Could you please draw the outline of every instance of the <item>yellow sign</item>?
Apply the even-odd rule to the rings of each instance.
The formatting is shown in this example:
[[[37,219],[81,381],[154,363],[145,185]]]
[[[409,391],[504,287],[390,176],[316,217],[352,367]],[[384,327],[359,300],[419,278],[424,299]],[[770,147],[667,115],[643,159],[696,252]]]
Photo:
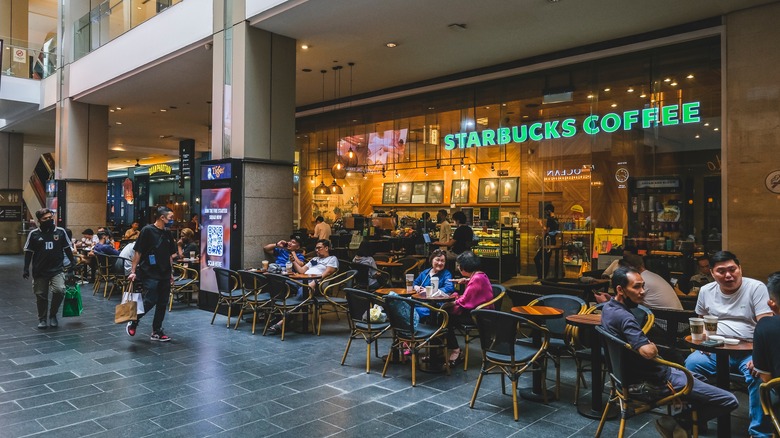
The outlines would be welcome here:
[[[170,165],[166,164],[156,164],[149,167],[149,175],[152,175],[160,173],[171,174],[172,172],[172,168]]]

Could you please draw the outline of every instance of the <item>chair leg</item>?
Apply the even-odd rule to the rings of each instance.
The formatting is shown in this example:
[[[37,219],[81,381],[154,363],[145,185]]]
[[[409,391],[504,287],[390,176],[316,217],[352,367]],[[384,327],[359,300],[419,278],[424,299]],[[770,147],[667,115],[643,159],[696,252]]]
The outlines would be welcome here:
[[[342,357],[341,363],[342,367],[344,364],[350,348],[354,333],[353,332],[350,336],[348,340],[348,342]],[[369,345],[369,350],[370,348],[370,343]]]
[[[253,316],[252,329],[252,333],[254,336],[256,327],[257,319],[257,308],[253,309]]]
[[[215,319],[219,308],[220,303],[219,299],[218,302],[216,305],[213,316],[211,322],[212,326],[213,324]]]
[[[464,356],[463,371],[467,371],[469,355],[469,341],[470,341],[468,333],[466,333],[464,337]]]
[[[476,399],[478,394],[479,389],[481,385],[482,379],[484,375],[484,371],[481,371],[478,377],[476,384],[470,403],[470,408],[473,408]]]
[[[554,362],[556,369],[556,381],[555,394],[555,398],[557,401],[560,397],[560,368],[561,370],[560,356],[558,360],[559,361],[554,361]]]
[[[517,378],[515,375],[515,377],[511,379],[512,385],[513,408],[514,418],[515,421],[518,421],[519,417],[517,398]],[[545,404],[546,402],[546,395],[545,397]]]
[[[416,385],[416,373],[417,353],[417,349],[413,347],[411,356],[412,362],[412,386],[415,387]]]
[[[172,306],[174,298],[174,294],[173,292],[169,294],[168,312],[171,312],[172,310]]]
[[[238,315],[236,324],[235,325],[234,330],[237,330],[242,318],[244,310],[243,305]]]
[[[626,420],[625,418],[621,416],[619,430],[618,434],[618,438],[623,438],[625,430]]]
[[[370,363],[371,343],[367,343],[366,346],[366,374],[370,374]]]
[[[600,420],[597,430],[595,434],[595,438],[599,438],[603,429],[604,424],[610,407],[610,401],[608,401],[605,405],[605,407]]]
[[[281,332],[281,341],[284,341],[285,331],[286,327],[286,323],[287,315],[283,313],[282,319]]]
[[[386,355],[385,363],[383,368],[382,377],[385,377],[387,369],[389,364],[393,349],[395,347],[395,343],[391,343],[391,346],[387,356]]]
[[[226,327],[229,328],[231,324],[230,324],[232,312],[233,303],[234,302],[230,301],[228,303],[228,313],[227,318],[228,316]]]

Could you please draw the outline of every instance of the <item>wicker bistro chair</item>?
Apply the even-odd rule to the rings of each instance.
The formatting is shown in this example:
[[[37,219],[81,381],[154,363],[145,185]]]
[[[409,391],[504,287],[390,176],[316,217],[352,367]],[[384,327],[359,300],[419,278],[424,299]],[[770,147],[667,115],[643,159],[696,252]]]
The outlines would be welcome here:
[[[412,386],[416,386],[416,371],[418,352],[422,349],[438,348],[443,349],[444,358],[448,357],[446,338],[448,319],[448,315],[446,311],[412,299],[398,296],[384,296],[385,305],[384,309],[390,324],[393,334],[393,339],[390,350],[385,361],[382,376],[385,376],[391,359],[393,350],[401,348],[405,344],[411,351],[412,375]],[[416,307],[424,307],[430,310],[433,321],[438,321],[439,325],[433,326],[415,324]],[[450,375],[449,361],[445,359],[446,374]]]
[[[344,288],[352,287],[353,279],[358,271],[352,270],[347,271],[331,276],[321,281],[319,285],[320,293],[313,296],[313,305],[315,317],[317,324],[317,335],[320,335],[322,323],[322,318],[323,314],[334,313],[338,316],[341,313],[348,315],[347,299],[342,294]]]
[[[690,348],[685,343],[684,339],[686,335],[690,333],[689,328],[689,318],[696,317],[696,312],[688,310],[656,308],[652,310],[654,318],[654,322],[651,329],[647,333],[649,338],[658,346],[661,356],[671,361],[683,364],[685,359],[690,352]]]
[[[506,395],[505,376],[511,380],[514,420],[518,422],[517,387],[518,379],[524,372],[540,368],[545,373],[546,362],[545,357],[549,343],[550,335],[548,330],[518,315],[493,310],[479,309],[471,312],[479,331],[479,337],[482,349],[482,365],[470,403],[470,409],[474,406],[483,377],[488,374],[501,374],[502,393]],[[516,343],[516,339],[529,332],[538,332],[541,336],[541,345],[537,347]],[[543,395],[546,400],[546,390],[543,384]]]
[[[384,308],[385,304],[382,298],[372,293],[350,288],[343,289],[346,295],[348,314],[348,320],[350,328],[350,336],[342,358],[341,365],[344,365],[352,340],[362,338],[366,343],[366,374],[370,373],[370,360],[371,344],[374,344],[375,356],[379,358],[377,344],[378,338],[384,334],[391,326],[388,322],[370,322],[369,310],[375,305],[380,306]]]
[[[227,322],[226,326],[230,327],[230,322],[232,314],[232,309],[234,304],[240,304],[244,296],[239,275],[236,271],[215,267],[214,270],[218,292],[218,299],[211,322],[212,326],[220,306],[221,305],[226,305],[228,309],[227,316]]]
[[[263,333],[265,335],[271,323],[273,314],[279,315],[282,321],[281,330],[281,340],[284,341],[285,332],[287,323],[287,317],[293,315],[301,315],[304,320],[304,325],[308,325],[308,318],[314,304],[313,291],[308,284],[299,282],[282,275],[269,273],[265,275],[268,280],[268,288],[273,304],[273,309],[266,321]],[[302,288],[303,294],[301,297],[297,297],[299,288]]]
[[[97,252],[94,252],[97,264],[97,271],[95,277],[95,282],[93,286],[93,296],[97,293],[102,284],[103,287],[103,297],[107,299],[114,290],[116,280],[111,270],[112,265],[111,260],[109,255]],[[110,293],[108,288],[110,283],[111,286]]]
[[[269,282],[267,278],[262,274],[241,269],[238,273],[241,279],[243,294],[242,305],[234,330],[237,330],[245,311],[251,311],[253,315],[252,320],[252,334],[255,334],[258,317],[258,313],[264,314],[267,320],[273,309],[273,304],[270,293],[264,291]]]
[[[552,360],[556,369],[556,381],[555,394],[556,400],[560,395],[560,362],[563,357],[569,357],[574,358],[574,350],[569,343],[569,331],[571,328],[566,322],[566,316],[582,313],[587,309],[587,304],[579,297],[568,295],[553,294],[544,296],[530,302],[529,305],[549,306],[563,310],[563,314],[559,318],[546,319],[545,326],[549,331],[551,339],[547,351],[547,357]],[[528,338],[518,341],[530,345],[532,340]]]
[[[759,391],[760,400],[764,415],[769,416],[773,425],[775,432],[780,436],[780,422],[778,418],[777,406],[772,401],[772,394],[780,384],[780,377],[777,377],[767,382],[760,384]]]
[[[580,386],[587,388],[585,373],[591,370],[585,363],[591,361],[591,348],[595,348],[589,343],[591,328],[583,328],[570,326],[568,334],[569,338],[568,342],[574,350],[574,358],[576,369],[576,376],[574,396],[574,404],[578,405]],[[642,305],[631,309],[632,314],[636,317],[643,333],[648,334],[654,323],[653,313],[650,309]],[[583,313],[588,314],[600,314],[603,307],[606,303],[600,303],[595,306],[587,308]],[[602,348],[598,344],[596,348]],[[607,370],[603,370],[604,375]]]
[[[406,274],[413,274],[415,277],[419,271],[420,266],[425,263],[425,259],[419,259],[411,257],[405,257],[395,261],[403,266],[391,269],[391,274],[392,275],[391,282],[394,287],[398,287],[405,286],[406,278]]]
[[[600,437],[611,404],[616,405],[620,408],[620,424],[618,437],[622,438],[625,430],[626,420],[633,416],[641,414],[662,406],[669,406],[689,394],[693,388],[694,378],[691,373],[683,366],[657,357],[651,360],[645,359],[627,343],[609,332],[599,325],[595,327],[601,338],[606,352],[608,369],[612,386],[609,400],[606,404],[596,432],[596,438]],[[678,369],[685,373],[687,380],[686,385],[678,391],[671,390],[656,396],[638,396],[630,394],[629,389],[635,382],[629,380],[629,370],[636,371],[637,367],[641,367],[652,362]],[[692,411],[693,436],[698,438],[697,415],[696,410]]]
[[[474,339],[479,337],[478,326],[475,324],[464,324],[456,328],[455,330],[464,336],[464,359],[463,367],[464,371],[467,371],[469,356],[469,343]],[[476,309],[482,309],[491,305],[493,305],[495,310],[501,310],[502,301],[506,293],[506,288],[499,284],[492,284],[493,295],[493,299],[476,307]]]
[[[369,290],[386,287],[390,282],[390,274],[382,270],[378,269],[375,270],[377,275],[374,277],[377,281],[377,286],[374,288],[369,288],[370,278],[370,272],[374,269],[367,265],[359,263],[352,263],[352,267],[356,272],[354,283],[355,287],[362,290]]]
[[[179,264],[173,265],[174,278],[174,282],[171,288],[168,307],[168,312],[172,311],[172,307],[174,300],[184,300],[188,306],[192,299],[193,293],[197,293],[199,290],[199,272],[185,265]]]

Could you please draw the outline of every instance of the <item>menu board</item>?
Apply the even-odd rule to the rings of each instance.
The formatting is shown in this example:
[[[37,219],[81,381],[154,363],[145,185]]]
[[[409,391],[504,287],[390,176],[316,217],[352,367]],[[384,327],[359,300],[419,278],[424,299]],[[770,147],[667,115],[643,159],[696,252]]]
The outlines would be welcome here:
[[[469,180],[453,180],[452,182],[451,203],[468,203],[469,195]]]
[[[397,183],[385,183],[383,186],[383,191],[382,204],[392,204],[396,202],[397,190]]]
[[[425,203],[427,194],[428,184],[427,182],[414,182],[412,186],[412,191],[411,202],[416,204],[419,203]]]
[[[515,177],[516,178],[501,178],[500,180],[498,189],[500,202],[518,202],[518,192],[519,178]]]
[[[432,204],[439,204],[443,203],[444,181],[432,181],[428,183],[428,189],[427,198],[426,202]]]
[[[412,183],[406,182],[402,183],[398,183],[397,203],[411,203],[412,187]]]
[[[498,184],[499,180],[495,178],[483,178],[479,180],[477,202],[480,203],[493,203],[498,202]]]

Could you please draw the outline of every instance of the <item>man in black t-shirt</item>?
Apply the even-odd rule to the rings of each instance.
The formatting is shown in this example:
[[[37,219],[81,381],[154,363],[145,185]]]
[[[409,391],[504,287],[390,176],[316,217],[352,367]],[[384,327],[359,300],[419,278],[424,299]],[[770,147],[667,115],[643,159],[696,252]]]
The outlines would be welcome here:
[[[630,385],[646,382],[658,387],[664,387],[669,383],[678,391],[688,382],[685,373],[681,370],[654,362],[652,359],[658,356],[658,350],[655,344],[648,339],[641,329],[638,322],[630,310],[643,302],[645,294],[644,281],[638,271],[629,267],[619,267],[612,275],[612,285],[616,293],[615,298],[604,305],[601,316],[601,325],[608,331],[629,344],[638,354],[633,362],[622,368],[629,372],[622,383]],[[738,407],[738,402],[735,396],[729,392],[703,382],[700,375],[694,373],[694,382],[692,390],[684,399],[697,410],[699,426],[705,425],[708,420],[730,412]],[[672,418],[664,417],[656,421],[656,427],[663,436],[677,436],[685,430],[690,430],[692,426],[689,411],[684,411]]]
[[[171,338],[164,334],[162,326],[173,280],[172,275],[172,256],[177,253],[177,246],[168,229],[173,223],[174,214],[169,208],[162,206],[157,209],[156,219],[154,223],[146,226],[142,229],[135,243],[135,252],[132,262],[131,272],[128,277],[128,281],[135,282],[137,277],[143,287],[144,295],[144,308],[147,313],[156,306],[152,327],[151,341],[169,342]],[[139,315],[138,320],[129,322],[126,327],[126,331],[130,336],[134,336],[139,322],[143,315]]]
[[[759,377],[765,382],[780,376],[780,349],[776,347],[775,341],[780,337],[780,271],[772,274],[769,278],[767,284],[769,299],[767,303],[773,313],[773,316],[762,318],[758,321],[754,332],[753,357],[753,366],[752,373],[755,377]]]
[[[69,258],[71,266],[75,266],[75,260],[71,248],[71,242],[65,230],[55,226],[52,210],[45,208],[36,212],[36,217],[39,223],[39,228],[31,231],[25,245],[25,257],[23,278],[28,279],[30,275],[30,266],[32,262],[33,274],[33,290],[36,296],[39,323],[37,328],[44,329],[48,326],[54,327],[58,326],[56,315],[64,298],[65,284],[64,268],[63,264],[64,260],[63,253]],[[49,309],[48,295],[50,291],[52,295],[51,306]],[[47,324],[47,309],[48,313],[48,325]]]

